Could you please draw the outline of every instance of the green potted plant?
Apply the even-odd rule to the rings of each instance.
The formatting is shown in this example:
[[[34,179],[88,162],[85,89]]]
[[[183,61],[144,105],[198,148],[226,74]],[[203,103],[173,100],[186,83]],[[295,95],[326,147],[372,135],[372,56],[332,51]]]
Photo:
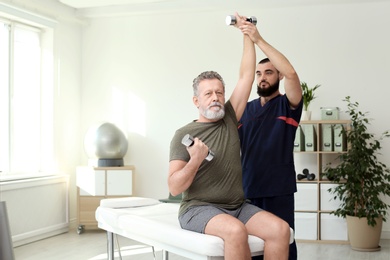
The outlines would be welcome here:
[[[382,222],[386,220],[387,211],[390,207],[384,200],[384,196],[390,196],[390,170],[385,164],[381,162],[377,156],[382,148],[381,141],[386,137],[390,136],[389,132],[385,131],[378,139],[374,134],[368,132],[367,127],[370,121],[367,117],[368,113],[359,111],[359,103],[351,101],[348,95],[343,101],[347,101],[348,113],[351,119],[351,127],[341,131],[341,134],[345,134],[348,144],[348,148],[346,152],[342,153],[338,156],[339,162],[336,166],[329,164],[325,167],[324,173],[329,180],[339,185],[327,190],[334,195],[333,199],[341,201],[339,207],[334,211],[330,213],[347,219],[348,236],[353,249],[361,251],[373,251],[380,250],[379,242],[382,228]],[[363,224],[363,227],[354,228],[353,224]],[[357,234],[358,231],[366,231],[371,234]],[[375,239],[370,242],[365,239]]]
[[[321,85],[318,84],[313,87],[314,88],[309,88],[309,87],[306,82],[301,82],[302,93],[303,101],[303,106],[302,119],[305,120],[310,120],[311,115],[311,111],[308,110],[310,104],[312,100],[313,100],[316,98],[315,93],[314,93],[316,89],[320,87]]]

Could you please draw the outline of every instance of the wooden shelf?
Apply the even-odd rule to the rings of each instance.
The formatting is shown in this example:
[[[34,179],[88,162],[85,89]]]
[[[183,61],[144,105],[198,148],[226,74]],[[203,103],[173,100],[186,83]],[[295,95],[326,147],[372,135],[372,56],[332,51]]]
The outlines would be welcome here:
[[[351,120],[313,120],[309,121],[301,121],[300,126],[305,137],[307,129],[309,129],[308,133],[313,130],[312,140],[305,140],[304,147],[309,143],[313,145],[308,149],[314,149],[311,151],[294,151],[295,163],[297,167],[297,157],[312,167],[312,172],[316,174],[316,178],[313,180],[302,179],[297,181],[298,191],[295,196],[296,206],[296,237],[297,241],[306,241],[324,243],[348,243],[345,219],[342,219],[330,214],[333,210],[337,208],[337,202],[330,199],[334,197],[326,190],[336,184],[334,184],[324,176],[324,170],[329,162],[337,159],[338,155],[345,153],[348,148],[344,138],[343,150],[338,146],[338,151],[334,151],[334,137],[326,135],[322,132],[330,132],[334,135],[333,130],[335,125],[341,125],[348,130],[351,126]],[[330,138],[332,146],[326,146]],[[301,172],[297,170],[297,174]]]

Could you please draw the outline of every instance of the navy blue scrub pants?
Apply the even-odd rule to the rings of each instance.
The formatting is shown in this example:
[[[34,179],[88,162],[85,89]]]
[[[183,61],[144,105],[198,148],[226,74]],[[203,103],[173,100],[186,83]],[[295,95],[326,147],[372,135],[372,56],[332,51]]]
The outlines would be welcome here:
[[[294,194],[289,195],[281,196],[274,197],[256,198],[250,198],[251,203],[265,210],[274,214],[287,222],[293,230],[295,230],[294,203]],[[289,260],[297,260],[297,249],[295,241],[290,245],[289,254]],[[263,256],[252,257],[253,260],[258,260],[263,259]]]

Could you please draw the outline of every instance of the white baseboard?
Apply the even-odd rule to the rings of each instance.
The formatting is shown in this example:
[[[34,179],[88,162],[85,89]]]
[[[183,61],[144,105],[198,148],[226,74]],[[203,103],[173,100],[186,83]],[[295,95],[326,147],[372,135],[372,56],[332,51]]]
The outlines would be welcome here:
[[[33,178],[12,180],[8,180],[0,182],[0,194],[1,200],[6,202],[9,224],[13,246],[15,247],[45,238],[64,233],[69,231],[69,220],[68,197],[69,175],[52,175]]]
[[[69,228],[67,223],[63,224],[45,228],[44,229],[34,230],[33,232],[29,232],[22,234],[17,235],[12,237],[13,243],[13,247],[16,247],[24,245],[33,242],[43,239],[47,238],[64,233],[68,232]]]

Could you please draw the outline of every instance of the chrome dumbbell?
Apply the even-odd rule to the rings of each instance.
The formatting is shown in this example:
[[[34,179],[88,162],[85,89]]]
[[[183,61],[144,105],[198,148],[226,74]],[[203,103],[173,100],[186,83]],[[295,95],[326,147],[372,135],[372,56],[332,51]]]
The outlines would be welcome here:
[[[194,143],[194,139],[191,135],[187,134],[183,137],[182,142],[182,144],[186,146],[187,147],[189,147],[193,145]],[[214,154],[209,148],[208,154],[205,159],[208,161],[210,161],[214,158]]]
[[[237,23],[237,20],[235,16],[233,15],[228,15],[225,20],[227,25],[233,25]],[[257,24],[257,18],[253,16],[249,17],[246,17],[246,21],[248,21],[255,25]]]

